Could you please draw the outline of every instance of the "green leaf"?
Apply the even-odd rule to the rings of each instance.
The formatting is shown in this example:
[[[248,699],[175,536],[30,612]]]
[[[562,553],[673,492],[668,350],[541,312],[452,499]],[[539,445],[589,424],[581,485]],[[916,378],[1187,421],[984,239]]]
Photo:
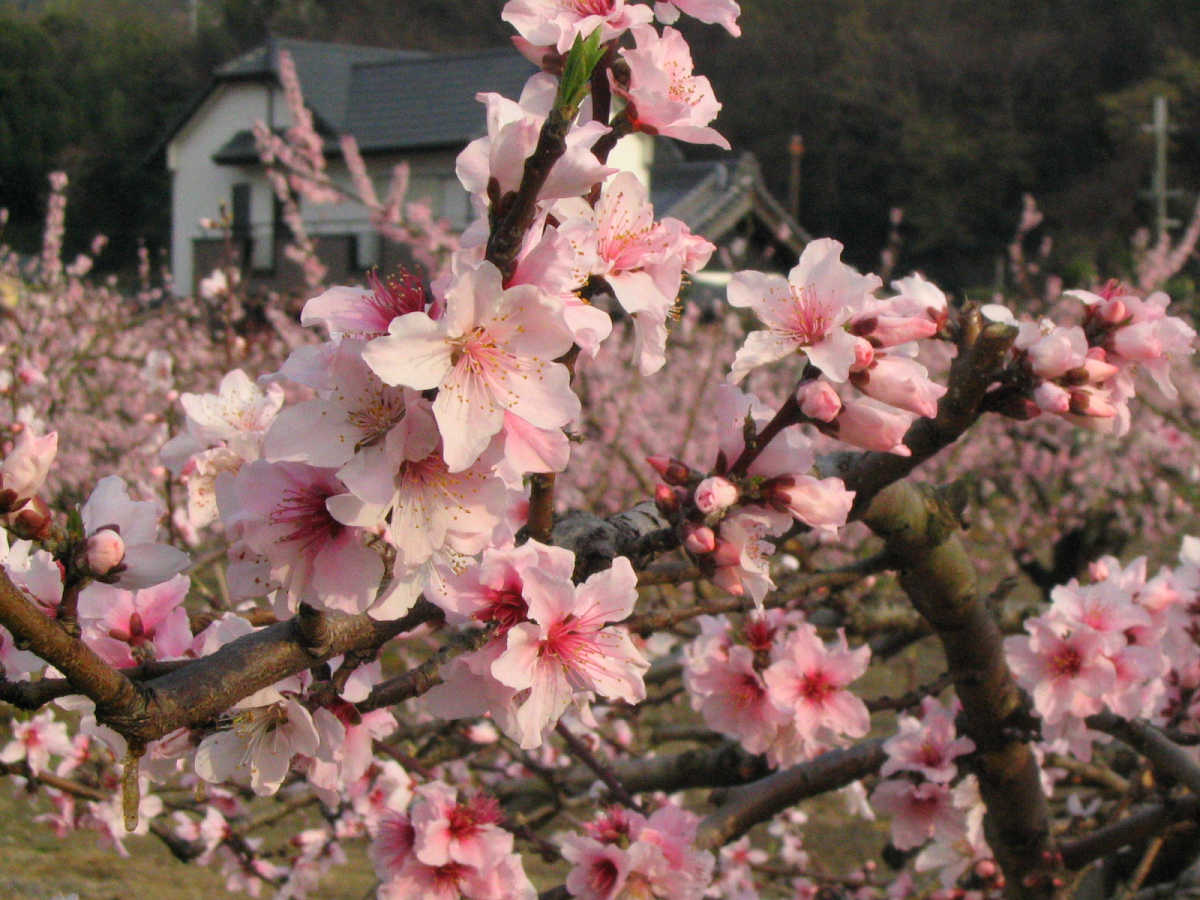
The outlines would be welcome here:
[[[606,48],[601,39],[601,28],[598,27],[585,39],[578,35],[565,61],[563,74],[560,82],[556,105],[571,117],[578,111],[578,107],[589,91],[592,72],[605,54]]]

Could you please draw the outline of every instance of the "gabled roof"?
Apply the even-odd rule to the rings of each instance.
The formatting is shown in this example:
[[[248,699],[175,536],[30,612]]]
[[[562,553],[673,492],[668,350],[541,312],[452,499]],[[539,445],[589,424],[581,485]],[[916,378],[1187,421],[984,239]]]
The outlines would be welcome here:
[[[215,69],[214,77],[217,82],[225,81],[278,79],[280,51],[286,51],[293,59],[308,106],[325,126],[337,130],[344,130],[351,96],[350,89],[353,70],[357,65],[428,58],[430,54],[426,52],[312,41],[272,36],[267,42]]]
[[[485,108],[476,98],[477,93],[493,92],[516,98],[536,67],[509,47],[490,50],[354,65],[351,74],[349,110],[344,129],[355,136],[364,152],[460,145],[485,133]]]
[[[770,230],[775,239],[788,247],[798,256],[811,237],[793,218],[768,190],[756,159],[748,152],[737,158],[690,162],[677,160],[651,166],[651,199],[659,217],[670,216],[682,220],[691,231],[716,241],[733,230],[739,221],[751,213]]]

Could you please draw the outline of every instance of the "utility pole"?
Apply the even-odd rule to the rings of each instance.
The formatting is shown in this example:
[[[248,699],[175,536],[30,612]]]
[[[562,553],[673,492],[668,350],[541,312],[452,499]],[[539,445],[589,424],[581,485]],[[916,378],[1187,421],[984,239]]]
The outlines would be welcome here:
[[[1153,119],[1151,123],[1142,125],[1142,131],[1154,134],[1155,141],[1155,164],[1150,191],[1141,193],[1153,201],[1155,209],[1156,238],[1160,240],[1170,227],[1180,224],[1178,220],[1168,218],[1168,199],[1180,195],[1183,191],[1169,189],[1167,180],[1168,140],[1169,134],[1177,129],[1169,124],[1167,98],[1163,95],[1155,95],[1153,107]]]

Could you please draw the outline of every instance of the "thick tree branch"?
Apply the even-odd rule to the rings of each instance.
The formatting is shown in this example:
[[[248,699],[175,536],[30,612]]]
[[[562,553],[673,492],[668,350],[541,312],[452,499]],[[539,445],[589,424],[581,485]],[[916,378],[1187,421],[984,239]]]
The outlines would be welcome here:
[[[1190,754],[1174,743],[1155,727],[1142,721],[1124,719],[1110,712],[1104,712],[1088,717],[1087,722],[1088,727],[1111,735],[1134,749],[1149,759],[1158,774],[1167,777],[1187,786],[1192,792],[1200,796],[1200,768]]]
[[[718,810],[707,817],[701,825],[695,843],[698,848],[714,850],[743,834],[756,824],[767,820],[804,799],[848,785],[878,770],[886,759],[881,740],[873,740],[848,748],[830,751],[808,762],[786,769],[732,790]]]
[[[354,616],[325,612],[325,651],[314,656],[295,619],[274,625],[227,644],[214,653],[181,670],[163,676],[144,684],[149,700],[143,707],[130,709],[127,714],[108,718],[108,722],[128,739],[154,740],[180,727],[199,725],[212,720],[243,697],[334,656],[379,646],[398,635],[441,617],[441,610],[422,599],[404,618],[385,623],[364,614]]]
[[[0,567],[0,624],[8,629],[18,646],[29,650],[58,669],[77,691],[95,702],[98,716],[139,707],[145,701],[138,689],[127,677],[107,663],[81,641],[70,635],[55,621],[47,617],[34,606],[13,583],[6,572]]]
[[[1040,785],[1038,765],[1029,745],[1019,737],[1026,717],[1021,695],[1004,658],[1002,632],[979,595],[973,565],[957,534],[959,526],[955,516],[938,493],[902,481],[878,492],[865,516],[866,523],[887,542],[887,547],[899,565],[900,582],[915,606],[939,635],[964,713],[967,733],[977,745],[976,762],[981,794],[986,805],[985,831],[1006,876],[1008,896],[1025,900],[1060,897],[1061,869],[1056,863],[1045,796]]]
[[[916,419],[903,441],[912,454],[906,457],[884,452],[834,454],[819,461],[823,474],[842,477],[848,489],[856,492],[851,518],[862,518],[876,494],[887,486],[907,476],[912,470],[954,442],[974,424],[982,414],[985,394],[1000,372],[1017,333],[1016,327],[996,322],[983,322],[977,310],[968,309],[961,316],[959,322],[959,352],[951,367],[947,384],[948,390],[939,403],[937,417]]]
[[[1081,838],[1062,844],[1060,849],[1065,867],[1074,870],[1081,869],[1093,861],[1110,855],[1124,847],[1150,838],[1177,822],[1197,821],[1200,817],[1200,797],[1190,796],[1177,801],[1141,808],[1116,823],[1100,828]]]
[[[708,788],[740,785],[763,777],[768,771],[764,758],[749,754],[735,743],[726,743],[719,747],[690,750],[675,755],[618,761],[611,765],[612,772],[630,795],[653,791],[674,792],[691,788]],[[497,786],[496,795],[509,810],[532,809],[554,800],[553,791],[543,778],[528,778],[503,782]],[[597,779],[595,772],[585,766],[576,766],[564,772],[554,772],[555,784],[568,795],[583,794]]]

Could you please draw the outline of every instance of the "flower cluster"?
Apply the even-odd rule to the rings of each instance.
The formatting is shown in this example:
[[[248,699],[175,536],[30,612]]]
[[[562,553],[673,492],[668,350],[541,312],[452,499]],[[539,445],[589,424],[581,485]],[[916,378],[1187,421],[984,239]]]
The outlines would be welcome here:
[[[754,398],[729,384],[718,389],[715,412],[719,450],[711,476],[704,477],[679,461],[664,457],[649,457],[649,462],[667,482],[659,491],[658,502],[667,511],[681,513],[684,545],[714,582],[735,595],[748,595],[759,605],[773,585],[768,562],[775,548],[764,538],[781,535],[797,523],[834,534],[845,523],[854,497],[839,478],[820,479],[810,474],[816,459],[811,443],[797,424],[774,430],[769,411]]]
[[[1083,585],[1074,580],[1053,590],[1048,611],[1025,622],[1027,636],[1009,637],[1005,645],[1010,667],[1033,698],[1034,705],[1043,722],[1043,738],[1050,746],[1067,750],[1081,759],[1089,759],[1098,734],[1087,727],[1085,717],[1106,709],[1122,716],[1162,723],[1179,720],[1185,728],[1194,728],[1196,710],[1192,692],[1200,680],[1200,646],[1195,637],[1200,627],[1196,603],[1200,585],[1200,540],[1188,536],[1183,542],[1179,567],[1148,578],[1145,558],[1140,558],[1123,568],[1109,556],[1092,566],[1095,582]]]
[[[849,649],[843,632],[832,645],[822,642],[813,626],[803,622],[799,614],[770,610],[749,619],[737,633],[726,618],[701,617],[702,635],[686,649],[685,683],[694,706],[712,729],[736,739],[752,753],[765,753],[772,766],[785,766],[809,759],[843,742],[845,737],[862,737],[869,728],[869,713],[864,703],[847,687],[865,672],[871,655],[868,646]]]
[[[537,895],[524,870],[519,855],[513,852],[513,835],[501,827],[502,816],[496,799],[480,793],[460,800],[455,789],[437,780],[417,788],[407,812],[388,811],[375,826],[371,854],[381,885],[378,896],[382,900],[531,900]]]
[[[1130,416],[1128,402],[1136,393],[1134,377],[1139,369],[1148,373],[1165,396],[1172,399],[1178,395],[1170,376],[1170,361],[1192,353],[1196,332],[1181,319],[1165,314],[1170,298],[1158,291],[1143,300],[1115,280],[1096,293],[1077,289],[1063,294],[1084,303],[1084,319],[1081,325],[1059,325],[1045,318],[1039,322],[1023,321],[1015,344],[1016,358],[1009,375],[1018,396],[1025,404],[1024,417],[1046,412],[1062,415],[1081,426],[1122,436],[1129,430]],[[994,320],[1018,324],[1012,313],[1005,307],[990,305],[983,312]]]
[[[969,864],[992,857],[982,833],[983,809],[973,777],[960,780],[956,758],[975,751],[975,743],[966,737],[956,737],[955,708],[947,709],[933,697],[923,699],[920,717],[900,715],[897,734],[883,744],[888,757],[879,774],[883,777],[868,799],[874,811],[891,817],[891,842],[898,850],[907,851],[934,841],[919,854],[916,864],[918,870],[941,868],[944,883],[951,886]]]
[[[479,651],[459,657],[443,671],[444,683],[427,693],[426,702],[433,713],[449,719],[490,714],[505,732],[527,750],[542,745],[544,732],[553,726],[572,703],[584,706],[593,695],[637,704],[646,697],[643,676],[649,665],[624,629],[610,625],[629,616],[636,600],[636,577],[627,558],[617,557],[610,569],[593,575],[578,587],[570,581],[576,560],[571,552],[531,541],[517,548],[485,550],[480,565],[459,575],[444,574],[435,597],[450,621],[487,623],[495,634]]]
[[[714,863],[712,854],[692,848],[700,818],[668,802],[648,817],[618,807],[612,808],[584,826],[585,833],[560,836],[563,856],[573,867],[566,881],[567,892],[580,900],[607,900],[618,897],[643,897],[649,900],[701,900],[710,884]]]

